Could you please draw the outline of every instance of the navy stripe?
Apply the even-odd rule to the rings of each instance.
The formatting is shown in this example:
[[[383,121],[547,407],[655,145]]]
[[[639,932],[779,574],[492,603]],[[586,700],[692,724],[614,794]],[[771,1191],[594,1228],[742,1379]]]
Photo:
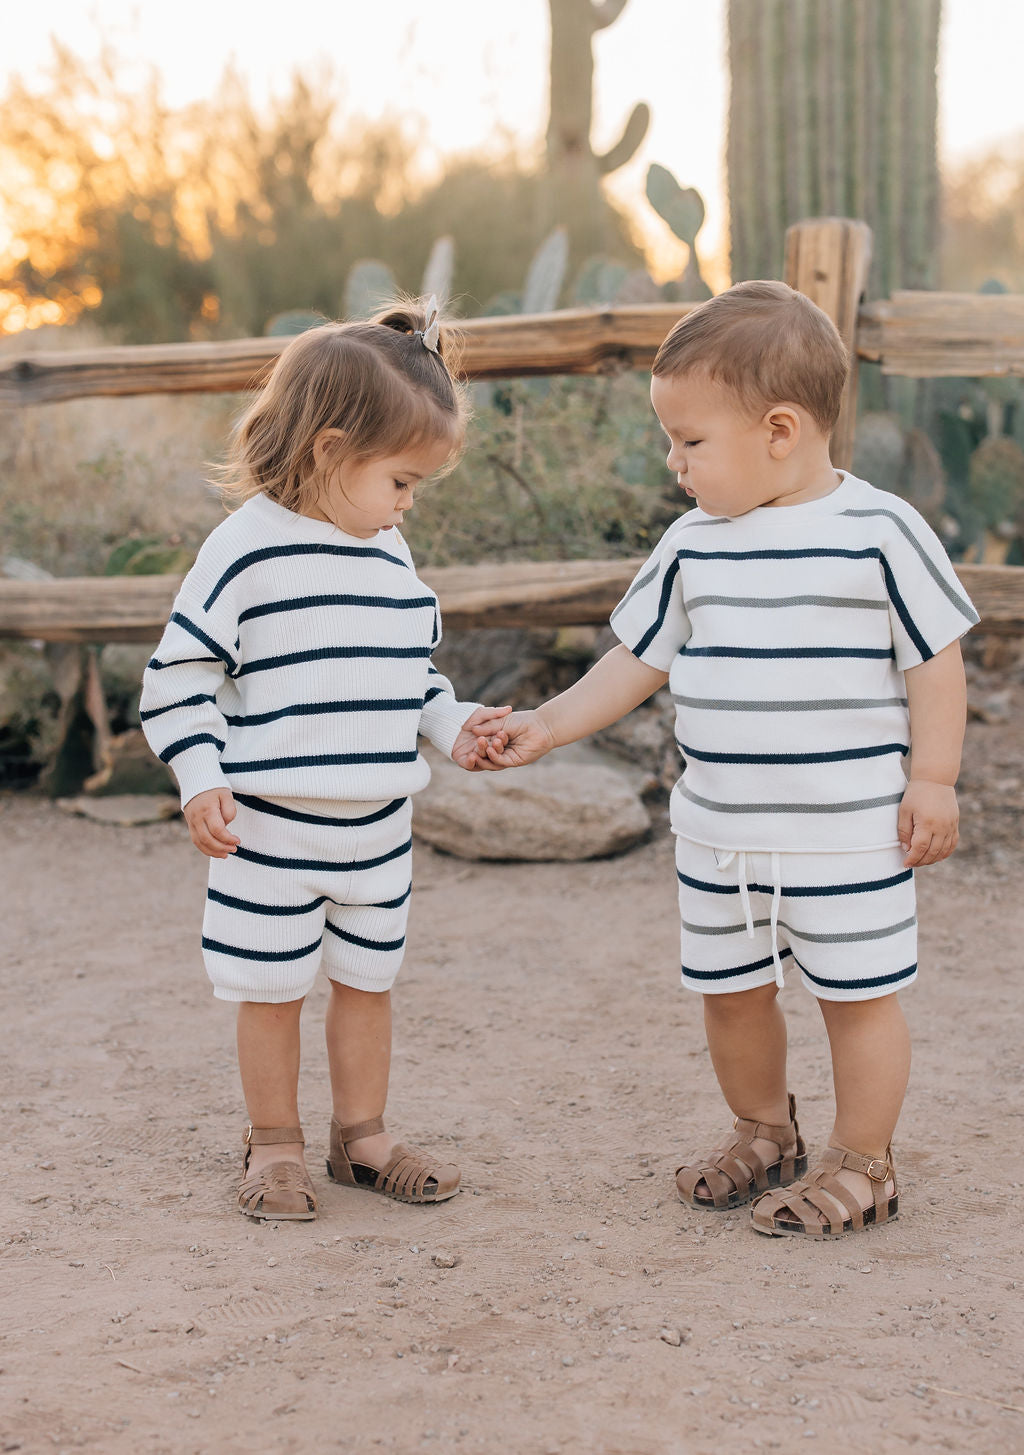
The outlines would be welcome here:
[[[730,969],[705,971],[696,970],[684,965],[681,967],[683,975],[693,979],[706,980],[721,980],[735,977],[766,968],[775,963],[772,955],[766,958]],[[779,951],[780,961],[792,955],[792,951],[786,948]]]
[[[376,547],[358,547],[340,546],[317,543],[303,543],[284,546],[262,548],[242,556],[223,573],[204,604],[204,609],[208,611],[229,582],[250,567],[270,559],[307,555],[371,558],[379,558],[409,570],[405,561]]]
[[[892,571],[884,555],[880,555],[880,562],[888,593],[907,632],[924,661],[929,660],[934,654],[920,633],[899,591]]]
[[[440,695],[444,695],[444,689],[440,687],[432,687],[427,690],[424,700],[424,705]]]
[[[724,658],[785,659],[821,658],[844,658],[895,659],[895,653],[892,647],[886,648],[799,647],[795,648],[745,647],[722,646],[718,647],[695,647],[685,644],[680,650],[680,654],[701,657]]]
[[[908,868],[892,876],[877,880],[834,885],[810,886],[783,886],[782,897],[826,897],[884,890],[913,878],[913,870]],[[677,878],[689,887],[712,893],[739,894],[739,884],[726,884],[707,882],[688,876],[677,870]],[[750,883],[747,888],[754,892],[773,894],[773,886],[769,884]]]
[[[824,547],[797,549],[769,549],[745,551],[716,551],[708,552],[680,549],[676,552],[677,559],[713,560],[785,560],[815,558],[833,558],[856,559],[881,558],[881,550],[877,547],[858,549],[829,548]]]
[[[802,972],[811,982],[824,988],[845,990],[862,989],[870,989],[884,985],[893,985],[912,977],[918,969],[917,963],[891,974],[847,980],[835,980],[817,976],[808,971],[799,961],[795,961]]]
[[[817,753],[797,754],[737,754],[715,753],[700,751],[680,742],[678,746],[688,758],[716,763],[780,765],[796,765],[839,762],[877,757],[897,753],[904,755],[910,750],[907,745],[895,743],[852,749]]]
[[[291,916],[305,914],[315,910],[325,903],[327,896],[321,896],[305,904],[294,906],[281,906],[264,904],[239,898],[208,888],[207,898],[230,908],[252,913],[275,916]]]
[[[174,757],[194,746],[207,743],[214,745],[220,753],[225,747],[224,742],[209,734],[204,733],[190,736],[176,741],[167,746],[158,756],[165,763],[170,763]]]
[[[424,704],[423,698],[400,698],[396,699],[372,699],[292,704],[274,711],[248,715],[236,715],[224,714],[224,720],[231,726],[254,726],[293,716],[314,716],[322,714],[350,712],[403,711],[421,711]]]
[[[235,849],[235,856],[240,859],[276,868],[330,872],[354,872],[376,867],[400,857],[411,850],[412,842],[411,836],[406,842],[385,854],[374,858],[336,863],[317,859],[295,859],[268,855],[239,846]]]
[[[225,773],[233,772],[240,773],[289,769],[308,766],[327,766],[371,763],[375,764],[416,762],[418,755],[415,750],[400,752],[324,754],[230,762],[222,762],[222,768]]]
[[[294,950],[274,951],[263,951],[233,946],[212,939],[204,935],[202,939],[202,948],[245,959],[266,962],[275,962],[295,960],[306,957],[320,948],[322,937],[309,945]]]
[[[382,808],[362,817],[330,817],[293,810],[248,794],[233,792],[235,800],[254,811],[294,821],[329,827],[357,827],[381,821],[399,810],[408,800],[404,798],[393,800]]]
[[[981,619],[967,598],[960,595],[940,570],[931,556],[918,540],[902,517],[892,510],[881,508],[866,510],[849,509],[841,513],[846,516],[861,518],[881,515],[891,519],[914,550],[935,583],[947,598],[965,617],[971,624],[975,624]]]
[[[147,664],[147,670],[157,671],[189,664],[203,664],[220,661],[220,657],[179,658],[169,662],[163,662],[154,656]]]
[[[408,900],[411,894],[412,886],[411,884],[402,895],[390,900],[376,903],[367,907],[371,908],[386,909],[391,909],[399,907]]]
[[[211,694],[197,694],[188,698],[174,702],[165,706],[139,712],[140,721],[148,721],[165,713],[181,708],[199,705],[203,703],[216,703],[216,697]]]
[[[238,617],[239,624],[247,620],[278,613],[328,606],[351,606],[388,608],[401,610],[428,607],[435,608],[435,598],[431,596],[400,598],[359,594],[341,593],[299,597],[264,603],[245,609]]]
[[[204,647],[208,647],[217,659],[222,662],[233,672],[238,664],[230,652],[226,652],[222,646],[211,637],[180,611],[171,611],[171,620],[191,637],[195,637],[197,642],[202,642]]]
[[[364,948],[386,952],[401,949],[405,943],[405,936],[393,941],[376,941],[364,938],[340,929],[327,920],[325,926],[334,935],[346,942]]]
[[[653,624],[632,650],[634,656],[640,657],[660,631],[664,623],[672,590],[679,570],[679,558],[683,553],[677,553],[676,557],[665,572],[660,598],[658,613]]]
[[[368,645],[337,647],[324,647],[249,661],[240,665],[235,675],[239,677],[255,672],[320,660],[370,658],[381,659],[421,659],[430,657],[430,647],[391,647]]]

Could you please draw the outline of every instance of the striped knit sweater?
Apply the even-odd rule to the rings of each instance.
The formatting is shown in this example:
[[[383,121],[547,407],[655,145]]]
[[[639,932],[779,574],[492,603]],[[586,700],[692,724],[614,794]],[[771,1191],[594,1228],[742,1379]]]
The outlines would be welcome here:
[[[436,595],[416,577],[409,549],[397,531],[387,530],[368,540],[348,536],[329,523],[299,515],[258,494],[213,530],[183,583],[160,644],[145,671],[140,715],[149,744],[178,778],[183,805],[200,791],[226,786],[257,795],[362,802],[401,797],[418,791],[429,781],[429,767],[416,748],[421,733],[449,757],[460,727],[477,705],[457,701],[448,680],[433,667],[430,656],[442,636]]]
[[[672,795],[672,827],[684,837],[723,849],[781,851],[857,850],[895,845],[910,737],[904,674],[962,636],[978,619],[934,533],[909,504],[848,474],[832,495],[801,505],[759,508],[737,518],[716,518],[694,508],[670,527],[610,619],[619,638],[640,660],[667,673],[676,708],[676,737],[686,768]]]

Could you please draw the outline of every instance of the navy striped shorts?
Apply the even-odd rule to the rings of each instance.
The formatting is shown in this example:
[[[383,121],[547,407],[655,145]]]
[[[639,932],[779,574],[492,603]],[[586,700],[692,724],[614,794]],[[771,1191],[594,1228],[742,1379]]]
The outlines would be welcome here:
[[[206,968],[218,999],[278,1003],[301,999],[310,991],[322,962],[330,979],[358,989],[381,992],[390,989],[403,959],[411,885],[412,854],[410,798],[375,804],[259,798],[235,792],[237,815],[229,827],[241,840],[236,852],[225,859],[211,859],[202,944]]]
[[[783,981],[784,976],[798,969],[805,987],[820,1000],[857,1001],[884,996],[910,985],[917,976],[917,918],[913,870],[903,868],[904,851],[898,847],[859,852],[813,853],[738,853],[716,849],[677,836],[676,858],[681,920],[682,981],[685,987],[707,994],[736,992]]]

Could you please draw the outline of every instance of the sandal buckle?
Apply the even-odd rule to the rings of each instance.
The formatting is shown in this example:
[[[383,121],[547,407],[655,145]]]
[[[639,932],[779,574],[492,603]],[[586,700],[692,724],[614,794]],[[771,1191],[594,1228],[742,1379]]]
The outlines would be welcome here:
[[[243,1145],[247,1146],[251,1145],[252,1134],[254,1130],[252,1122],[250,1121],[247,1126],[243,1138]]]
[[[871,1180],[879,1182],[885,1182],[890,1175],[888,1159],[872,1159],[865,1169],[866,1174]],[[882,1171],[874,1171],[877,1166]]]

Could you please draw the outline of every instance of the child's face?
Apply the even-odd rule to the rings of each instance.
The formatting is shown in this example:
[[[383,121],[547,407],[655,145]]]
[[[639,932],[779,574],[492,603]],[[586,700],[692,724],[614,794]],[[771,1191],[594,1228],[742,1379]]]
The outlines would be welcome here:
[[[708,515],[735,517],[770,502],[778,487],[769,473],[771,431],[763,417],[744,412],[733,395],[721,385],[697,375],[653,377],[651,388],[652,404],[670,444],[666,465],[676,474],[680,486]]]
[[[406,512],[413,506],[416,487],[443,466],[451,455],[451,445],[446,441],[437,441],[408,448],[393,456],[357,461],[344,461],[331,475],[323,493],[323,517],[348,534],[361,538],[370,538],[379,531],[401,526]]]

